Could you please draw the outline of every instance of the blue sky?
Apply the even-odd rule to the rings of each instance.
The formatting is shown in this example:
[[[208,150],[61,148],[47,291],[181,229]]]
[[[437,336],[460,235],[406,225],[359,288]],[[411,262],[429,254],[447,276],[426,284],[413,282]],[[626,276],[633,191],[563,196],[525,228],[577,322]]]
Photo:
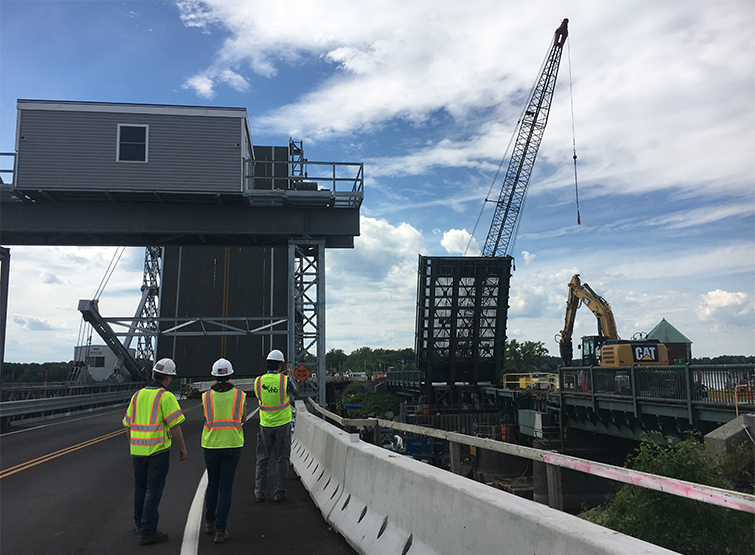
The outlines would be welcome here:
[[[255,144],[286,144],[290,136],[304,142],[307,159],[364,162],[366,179],[360,236],[353,250],[327,252],[328,347],[350,351],[361,346],[399,348],[413,345],[417,255],[460,255],[466,244],[522,106],[561,19],[570,18],[570,31],[549,121],[531,182],[516,244],[508,329],[510,339],[542,341],[553,355],[559,351],[552,337],[562,328],[568,280],[576,272],[612,305],[621,337],[649,330],[664,317],[693,341],[693,355],[755,354],[755,38],[755,5],[750,1],[647,2],[643,0],[530,2],[474,1],[375,2],[139,1],[1,1],[0,6],[0,152],[13,151],[17,98],[246,107]],[[113,248],[13,247],[6,361],[70,360],[79,329],[77,299],[92,297],[112,256]],[[102,312],[113,317],[133,314],[138,300],[144,250],[128,248],[100,303]],[[572,124],[576,132],[582,226],[576,225],[572,156]],[[595,319],[580,310],[574,337],[595,332]],[[488,207],[474,236],[482,244],[493,213]]]

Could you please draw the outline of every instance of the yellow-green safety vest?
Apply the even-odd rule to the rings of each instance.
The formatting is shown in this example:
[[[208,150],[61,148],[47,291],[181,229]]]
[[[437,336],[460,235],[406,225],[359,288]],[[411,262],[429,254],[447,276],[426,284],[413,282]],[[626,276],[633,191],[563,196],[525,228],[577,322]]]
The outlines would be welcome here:
[[[122,424],[130,430],[130,452],[132,456],[148,456],[171,447],[171,428],[183,422],[185,418],[177,401],[174,394],[161,387],[148,386],[135,393],[132,397]]]
[[[260,425],[264,427],[276,427],[289,423],[292,419],[292,414],[290,405],[290,401],[287,390],[287,376],[282,373],[268,373],[256,378],[254,383],[255,393],[259,401],[260,419]]]
[[[244,447],[244,438],[242,417],[245,400],[245,393],[234,388],[224,392],[215,391],[211,389],[202,394],[205,419],[205,423],[202,434],[201,443],[202,448],[214,449]]]

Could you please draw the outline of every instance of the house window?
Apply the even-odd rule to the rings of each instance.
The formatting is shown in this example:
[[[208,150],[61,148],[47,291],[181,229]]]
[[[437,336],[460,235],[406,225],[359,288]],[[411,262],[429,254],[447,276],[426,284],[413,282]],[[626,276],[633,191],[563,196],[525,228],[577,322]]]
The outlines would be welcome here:
[[[128,162],[148,162],[148,147],[149,129],[148,125],[134,125],[118,124],[118,136],[116,160]]]

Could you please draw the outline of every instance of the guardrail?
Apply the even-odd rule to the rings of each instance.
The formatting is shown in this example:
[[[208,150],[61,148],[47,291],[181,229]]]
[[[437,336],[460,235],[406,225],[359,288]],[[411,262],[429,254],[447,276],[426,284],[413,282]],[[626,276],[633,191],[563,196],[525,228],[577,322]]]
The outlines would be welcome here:
[[[733,406],[740,404],[755,405],[755,364],[733,365],[689,365],[655,366],[607,367],[601,366],[579,367],[559,367],[561,394],[607,395],[647,400],[662,400],[683,401],[689,404],[709,404]]]
[[[89,394],[99,394],[117,391],[129,391],[133,392],[137,389],[145,386],[147,382],[116,382],[104,384],[100,383],[79,384],[68,382],[13,382],[2,384],[2,402],[36,399],[45,399],[61,397],[71,397]]]
[[[406,385],[420,385],[422,381],[421,371],[415,370],[413,371],[390,371],[387,375],[387,380],[389,385],[398,387]]]
[[[128,402],[135,390],[125,390],[113,392],[56,397],[15,401],[8,401],[0,403],[0,420],[4,427],[12,420],[22,417],[42,416],[72,410],[81,410]]]
[[[597,525],[567,513],[555,511],[539,503],[525,499],[359,440],[358,435],[344,432],[303,407],[297,414],[297,423],[292,442],[291,461],[303,485],[331,528],[342,535],[355,550],[363,555],[408,554],[437,555],[456,555],[460,553],[550,553],[564,555],[624,555],[630,553],[642,553],[646,555],[672,555],[671,551]]]
[[[363,200],[364,184],[364,163],[305,161],[297,166],[301,166],[302,175],[294,175],[292,171],[293,162],[270,160],[254,160],[248,159],[243,162],[245,166],[244,183],[244,194],[248,196],[251,202],[272,203],[285,200],[290,203],[299,204],[318,204],[323,203],[338,208],[358,208]]]
[[[16,153],[14,152],[12,153],[0,152],[0,164],[5,165],[9,156],[10,160],[11,168],[9,169],[0,167],[0,184],[8,185],[12,185],[14,183],[16,163]],[[10,174],[10,178],[4,177],[5,174]]]
[[[350,419],[341,417],[317,405],[313,400],[309,398],[309,405],[312,410],[345,428],[360,426],[374,428],[375,444],[382,446],[380,428],[387,428],[448,441],[451,454],[451,470],[455,470],[454,463],[459,460],[459,445],[466,445],[528,459],[547,464],[548,490],[560,490],[560,472],[554,472],[561,467],[620,482],[749,513],[755,514],[755,495],[751,495],[656,475],[525,446],[408,424],[380,419]]]

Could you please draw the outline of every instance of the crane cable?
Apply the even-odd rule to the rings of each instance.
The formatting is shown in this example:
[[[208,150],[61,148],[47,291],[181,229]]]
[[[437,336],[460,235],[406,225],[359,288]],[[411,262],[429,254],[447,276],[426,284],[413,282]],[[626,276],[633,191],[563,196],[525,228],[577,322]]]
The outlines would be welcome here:
[[[114,253],[102,279],[96,290],[92,300],[98,300],[112,276],[121,257],[126,247],[117,247]],[[82,316],[79,329],[77,341],[77,347],[88,347],[83,357],[87,358],[92,339],[92,334],[93,330],[91,324],[87,323]]]
[[[486,203],[491,202],[490,195],[494,186],[497,182],[498,177],[505,162],[510,156],[512,145],[517,135],[518,130],[527,109],[530,101],[538,84],[538,80],[536,80],[531,88],[527,97],[527,101],[523,106],[514,128],[514,132],[511,136],[508,144],[505,150],[482,205],[468,242],[463,254],[463,257],[467,255],[486,205]],[[542,75],[551,47],[549,47],[539,69],[538,75]]]
[[[118,263],[126,247],[117,247],[101,281],[92,300],[98,300],[105,288],[115,270]]]
[[[571,61],[570,52],[570,41],[567,42],[567,51],[569,70],[569,77],[570,99],[572,123],[573,147],[574,177],[576,202],[577,218],[577,224],[581,226],[581,220],[579,208],[578,186],[577,171],[577,164],[576,141],[575,126],[572,79]]]

